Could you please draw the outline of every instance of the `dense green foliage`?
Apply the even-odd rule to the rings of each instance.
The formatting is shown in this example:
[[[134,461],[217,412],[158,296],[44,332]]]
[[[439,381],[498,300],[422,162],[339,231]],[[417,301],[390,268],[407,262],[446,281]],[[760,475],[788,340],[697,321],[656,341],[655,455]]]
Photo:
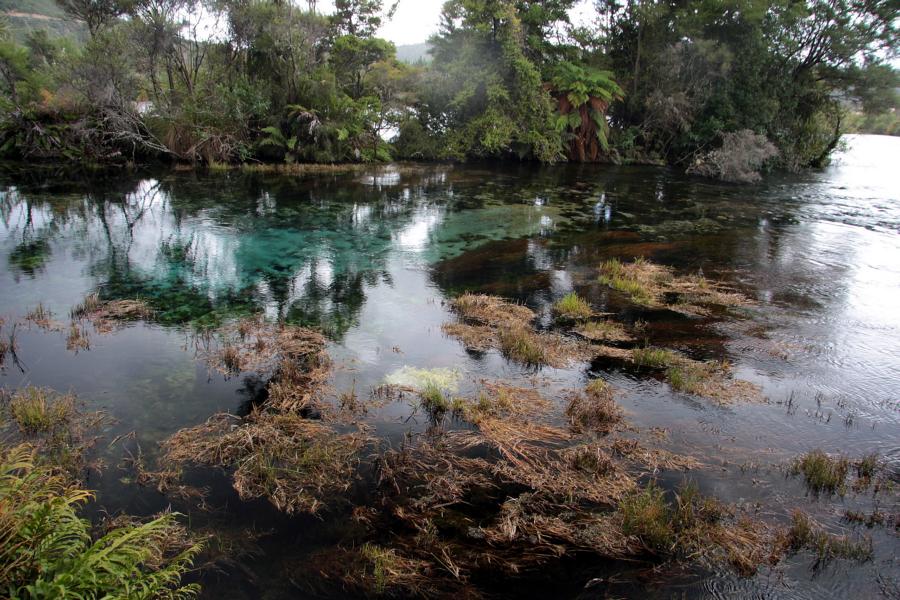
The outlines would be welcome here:
[[[183,536],[171,513],[147,523],[113,527],[98,539],[92,538],[89,523],[77,516],[76,509],[89,498],[89,494],[74,487],[48,467],[35,465],[33,451],[24,446],[0,451],[0,591],[3,596],[10,598],[113,598],[180,599],[194,597],[200,589],[195,585],[183,585],[180,581],[200,547],[189,543],[178,545]]]
[[[547,162],[600,160],[666,162],[700,173],[724,176],[723,164],[752,178],[758,166],[795,168],[823,165],[845,129],[848,106],[879,115],[895,105],[896,71],[890,67],[899,9],[895,1],[802,0],[603,0],[596,2],[596,19],[591,27],[574,27],[568,15],[576,0],[450,0],[445,3],[439,32],[430,40],[432,61],[413,66],[397,61],[394,45],[375,36],[379,26],[392,16],[380,0],[337,0],[334,15],[318,14],[314,2],[296,4],[266,0],[57,0],[58,10],[88,31],[85,44],[33,31],[19,44],[5,24],[0,30],[0,152],[7,157],[104,163],[162,158],[193,163],[386,161],[399,158],[448,159],[514,158]]]

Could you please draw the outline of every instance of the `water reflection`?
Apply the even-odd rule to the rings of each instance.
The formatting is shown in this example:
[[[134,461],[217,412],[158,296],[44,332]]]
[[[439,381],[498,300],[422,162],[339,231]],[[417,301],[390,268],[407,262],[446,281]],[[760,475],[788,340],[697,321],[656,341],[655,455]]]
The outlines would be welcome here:
[[[405,174],[396,171],[348,182],[345,178],[296,180],[237,175],[222,179],[176,175],[135,179],[129,187],[92,185],[82,194],[53,195],[26,184],[8,185],[0,194],[3,223],[0,239],[13,283],[24,276],[37,282],[39,297],[64,311],[79,299],[71,292],[98,290],[104,298],[140,297],[151,301],[161,323],[214,324],[227,315],[263,311],[267,316],[320,327],[338,339],[355,323],[369,287],[392,279],[386,262],[396,256],[423,265],[451,256],[485,240],[551,234],[562,220],[557,211],[520,200],[455,192],[474,187],[466,173],[457,183],[446,169]],[[56,251],[63,253],[56,266],[68,270],[69,285],[60,290],[58,279],[41,274]],[[6,296],[0,298],[4,309],[22,309],[20,303]]]

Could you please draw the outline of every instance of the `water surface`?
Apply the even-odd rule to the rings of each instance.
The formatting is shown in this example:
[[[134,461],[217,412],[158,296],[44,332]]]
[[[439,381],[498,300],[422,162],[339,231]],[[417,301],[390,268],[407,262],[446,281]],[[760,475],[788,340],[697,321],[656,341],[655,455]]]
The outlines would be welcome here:
[[[832,166],[821,172],[773,175],[757,186],[733,186],[685,177],[663,168],[596,166],[389,166],[350,174],[275,176],[235,172],[210,174],[151,172],[78,179],[45,172],[0,171],[0,315],[11,324],[40,302],[65,322],[70,308],[94,291],[105,299],[145,297],[157,310],[155,319],[92,338],[90,351],[68,352],[64,333],[18,327],[19,364],[5,364],[0,382],[7,389],[29,384],[76,392],[89,408],[102,408],[117,420],[108,437],[135,432],[133,443],[151,456],[158,441],[217,412],[246,412],[255,382],[213,373],[196,356],[194,331],[252,313],[314,327],[326,332],[336,365],[331,386],[364,394],[403,367],[458,369],[463,394],[483,378],[533,380],[558,397],[598,375],[609,380],[636,427],[666,427],[671,449],[699,457],[709,466],[691,474],[705,492],[758,510],[775,521],[784,520],[799,505],[838,530],[844,508],[870,502],[869,498],[817,499],[779,468],[798,454],[816,447],[857,457],[875,449],[900,471],[900,190],[895,170],[900,139],[855,135]],[[671,390],[665,383],[601,362],[535,372],[491,353],[474,356],[440,331],[450,317],[446,300],[466,290],[497,294],[528,304],[550,325],[549,305],[572,289],[627,322],[645,319],[647,342],[681,350],[696,358],[729,359],[738,377],[761,385],[768,403],[722,406]],[[897,532],[875,529],[876,559],[861,566],[837,561],[818,571],[804,553],[750,579],[693,570],[657,580],[642,573],[580,563],[562,584],[550,570],[542,585],[517,589],[519,595],[695,597],[834,597],[898,593]],[[274,529],[262,544],[266,556],[246,558],[244,568],[205,581],[208,597],[298,597],[284,572],[309,551],[338,542],[340,524],[280,517],[264,503],[240,503],[225,481],[211,477],[216,505],[225,507],[227,526]],[[727,319],[643,314],[595,282],[598,263],[612,257],[645,258],[731,283],[758,304]],[[123,450],[118,446],[107,451],[109,468],[88,483],[98,491],[98,508],[148,514],[166,507],[165,497],[131,483],[119,464]],[[391,441],[424,427],[424,417],[402,402],[369,416],[374,429]],[[581,591],[583,584],[599,574],[606,583]]]

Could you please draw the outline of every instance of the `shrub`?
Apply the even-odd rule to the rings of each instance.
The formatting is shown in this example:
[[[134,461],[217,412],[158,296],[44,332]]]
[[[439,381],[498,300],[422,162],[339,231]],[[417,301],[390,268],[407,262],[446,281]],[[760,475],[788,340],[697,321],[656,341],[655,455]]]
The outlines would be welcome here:
[[[699,159],[689,168],[688,172],[706,177],[717,178],[728,182],[749,183],[758,181],[762,178],[758,171],[769,160],[778,155],[778,149],[767,138],[748,129],[723,134],[723,142],[721,147],[708,153]]]

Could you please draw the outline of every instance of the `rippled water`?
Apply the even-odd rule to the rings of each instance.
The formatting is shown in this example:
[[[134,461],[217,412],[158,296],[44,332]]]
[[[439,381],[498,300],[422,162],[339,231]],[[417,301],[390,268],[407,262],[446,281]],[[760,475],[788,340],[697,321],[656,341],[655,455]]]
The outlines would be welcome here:
[[[646,318],[648,342],[680,349],[698,358],[728,358],[739,377],[761,385],[769,403],[720,407],[603,363],[540,371],[543,386],[558,391],[583,384],[592,372],[606,376],[635,426],[668,428],[670,448],[695,455],[711,466],[693,474],[705,491],[732,502],[754,505],[778,522],[797,505],[834,524],[846,506],[809,497],[799,481],[784,476],[778,465],[813,447],[854,456],[877,449],[896,473],[900,468],[900,185],[897,174],[899,138],[849,137],[848,148],[827,171],[771,177],[757,187],[721,185],[656,168],[595,166],[525,167],[394,166],[349,174],[283,177],[237,173],[213,174],[139,173],[108,178],[72,179],[46,172],[0,173],[0,314],[10,323],[41,302],[64,320],[72,306],[94,290],[106,298],[148,298],[157,310],[156,319],[93,338],[90,351],[67,352],[64,333],[19,328],[19,365],[5,364],[0,384],[9,388],[30,384],[75,391],[88,406],[106,409],[117,421],[109,437],[135,431],[135,443],[151,455],[157,441],[218,411],[241,412],[253,393],[246,381],[213,375],[195,358],[190,331],[254,312],[320,328],[328,334],[337,367],[331,383],[336,390],[368,390],[403,367],[452,368],[463,374],[463,390],[481,377],[532,378],[534,373],[491,354],[472,356],[439,329],[450,317],[444,301],[464,290],[482,291],[524,301],[549,322],[549,304],[573,289],[626,321]],[[813,572],[810,556],[796,555],[776,570],[743,580],[724,573],[679,573],[648,583],[647,574],[579,564],[578,577],[518,590],[519,595],[810,598],[898,593],[897,533],[875,530],[876,559],[860,566],[840,563]],[[728,321],[637,313],[596,282],[596,265],[611,256],[639,256],[732,283],[759,303],[739,319]],[[223,481],[209,480],[232,525],[276,528],[264,558],[248,558],[244,570],[206,582],[209,596],[297,596],[284,577],[283,565],[335,540],[331,525],[277,516],[262,503],[239,503]],[[167,505],[163,496],[124,481],[117,447],[107,459],[113,466],[88,484],[99,490],[98,507],[148,514]],[[375,430],[391,439],[422,427],[421,418],[401,403],[370,416]],[[593,572],[602,582],[579,592]]]

